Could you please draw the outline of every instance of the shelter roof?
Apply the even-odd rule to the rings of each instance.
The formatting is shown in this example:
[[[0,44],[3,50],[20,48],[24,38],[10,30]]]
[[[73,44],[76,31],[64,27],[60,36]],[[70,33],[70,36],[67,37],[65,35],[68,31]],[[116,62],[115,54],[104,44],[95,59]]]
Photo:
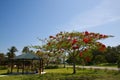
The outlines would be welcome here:
[[[37,60],[42,59],[40,57],[32,53],[24,53],[26,54],[22,54],[15,57],[14,59],[27,60]]]

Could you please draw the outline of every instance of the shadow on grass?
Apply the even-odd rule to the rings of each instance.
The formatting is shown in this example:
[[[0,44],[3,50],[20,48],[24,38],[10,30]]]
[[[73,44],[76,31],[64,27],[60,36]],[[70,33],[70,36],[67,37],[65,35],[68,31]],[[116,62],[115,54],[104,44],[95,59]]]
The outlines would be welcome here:
[[[94,80],[99,77],[96,76],[94,76],[82,75],[70,74],[66,74],[62,73],[63,74],[57,73],[58,74],[52,73],[47,73],[43,75],[37,75],[31,76],[33,75],[25,77],[22,79],[20,80]]]
[[[99,78],[99,79],[103,76],[101,75],[96,75],[100,73],[100,71],[98,70],[94,71],[93,69],[93,71],[85,70],[83,71],[81,70],[75,74],[69,73],[62,73],[64,72],[60,73],[53,73],[55,72],[51,73],[53,72],[50,73],[50,72],[43,75],[37,75],[39,74],[35,75],[28,75],[22,78],[21,80],[95,80]]]
[[[15,79],[20,80],[119,80],[120,78],[120,73],[115,71],[103,70],[95,69],[97,70],[92,69],[88,69],[82,70],[83,69],[78,69],[76,74],[72,74],[71,69],[68,70],[64,69],[56,69],[52,70],[46,70],[47,73],[42,75],[38,74],[23,75],[18,76],[14,75],[9,77],[13,77],[14,78],[10,80],[17,80]],[[5,80],[7,80],[6,77]]]

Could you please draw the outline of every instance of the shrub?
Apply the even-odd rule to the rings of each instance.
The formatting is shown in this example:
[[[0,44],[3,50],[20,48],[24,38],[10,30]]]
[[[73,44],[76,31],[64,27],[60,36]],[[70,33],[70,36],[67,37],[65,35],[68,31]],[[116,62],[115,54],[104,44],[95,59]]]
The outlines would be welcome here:
[[[45,69],[57,69],[59,67],[57,65],[53,65],[55,66],[51,65],[49,66],[45,66]]]
[[[0,70],[3,70],[7,69],[5,66],[0,66]]]
[[[120,58],[117,63],[118,67],[119,69],[120,67]]]

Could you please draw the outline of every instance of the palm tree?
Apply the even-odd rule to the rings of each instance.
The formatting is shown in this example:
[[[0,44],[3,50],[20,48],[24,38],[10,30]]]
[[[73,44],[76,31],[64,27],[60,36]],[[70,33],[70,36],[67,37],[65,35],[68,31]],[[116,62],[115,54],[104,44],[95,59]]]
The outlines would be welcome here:
[[[1,63],[1,62],[5,57],[4,53],[0,53],[0,65]]]
[[[4,53],[0,53],[0,60],[4,59],[5,56]]]
[[[32,50],[31,50],[28,52],[34,54],[36,53]]]
[[[30,51],[28,47],[26,46],[25,46],[22,51],[22,53],[29,53]]]
[[[15,52],[17,52],[18,51],[16,47],[14,46],[13,46],[7,50],[9,51],[7,54],[8,58],[11,59],[9,58],[14,58],[15,56]]]

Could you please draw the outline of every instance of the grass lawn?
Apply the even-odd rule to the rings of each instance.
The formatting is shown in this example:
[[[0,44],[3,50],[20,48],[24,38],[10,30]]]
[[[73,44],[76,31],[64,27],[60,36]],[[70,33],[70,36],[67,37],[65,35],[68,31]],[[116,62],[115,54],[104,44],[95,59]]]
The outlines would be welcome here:
[[[76,74],[72,74],[72,68],[67,68],[69,69],[65,68],[61,68],[57,69],[47,69],[45,70],[46,74],[42,75],[37,74],[21,75],[10,75],[2,77],[0,77],[0,80],[120,80],[120,73],[116,72],[116,71],[100,70],[96,69],[96,70],[85,69],[85,70],[79,68],[78,70],[77,68],[77,72]],[[0,70],[0,74],[4,73],[6,71],[4,70]]]
[[[101,66],[104,67],[102,66],[107,67],[116,67],[117,69],[117,64],[113,63],[101,63],[103,64],[94,65],[97,66]]]

